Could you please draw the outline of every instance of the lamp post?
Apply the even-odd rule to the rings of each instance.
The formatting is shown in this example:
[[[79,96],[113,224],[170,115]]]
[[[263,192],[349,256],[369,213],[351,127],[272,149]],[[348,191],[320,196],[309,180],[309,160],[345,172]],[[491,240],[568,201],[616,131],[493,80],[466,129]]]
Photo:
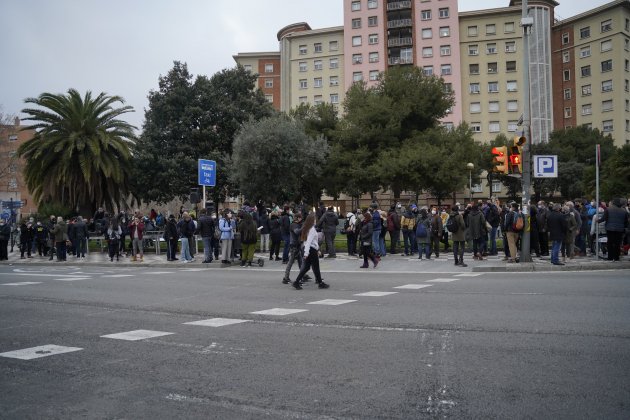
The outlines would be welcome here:
[[[472,202],[472,171],[474,168],[474,164],[469,162],[466,166],[469,171],[469,202]]]

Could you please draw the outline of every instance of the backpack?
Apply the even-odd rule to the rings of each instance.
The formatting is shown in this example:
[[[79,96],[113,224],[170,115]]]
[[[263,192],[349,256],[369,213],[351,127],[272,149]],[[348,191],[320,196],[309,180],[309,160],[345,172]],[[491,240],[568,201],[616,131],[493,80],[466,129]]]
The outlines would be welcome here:
[[[523,215],[520,213],[515,213],[512,225],[512,230],[516,232],[520,231],[522,230],[524,226],[524,222]]]
[[[425,238],[428,236],[428,232],[427,225],[428,219],[426,220],[421,222],[417,224],[416,231],[416,237]]]
[[[343,226],[343,232],[351,232],[351,230],[349,230],[350,226],[350,218],[346,218],[346,219]]]
[[[218,240],[222,239],[221,238],[222,231],[221,231],[219,226],[221,222],[224,219],[219,219],[221,220],[218,220],[215,226],[214,234],[214,238]]]
[[[456,216],[450,216],[447,221],[446,224],[446,228],[449,232],[453,233],[456,233],[459,229],[459,225],[455,219]]]

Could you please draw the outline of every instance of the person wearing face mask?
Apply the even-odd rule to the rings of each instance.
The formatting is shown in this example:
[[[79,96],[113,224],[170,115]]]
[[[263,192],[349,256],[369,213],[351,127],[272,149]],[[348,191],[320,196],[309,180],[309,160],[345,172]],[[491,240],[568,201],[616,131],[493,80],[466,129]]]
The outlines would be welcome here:
[[[0,261],[4,260],[8,260],[8,245],[10,237],[11,232],[10,227],[6,220],[2,218],[0,221]]]
[[[430,242],[431,240],[430,251],[431,253],[435,252],[435,257],[439,259],[439,253],[440,239],[442,238],[443,230],[443,225],[442,218],[438,214],[436,208],[431,209],[431,233]]]
[[[538,202],[536,217],[538,230],[538,237],[540,256],[549,256],[549,236],[548,229],[547,220],[549,213],[549,209],[547,205],[543,200]]]
[[[233,219],[233,215],[230,209],[225,209],[223,217],[219,221],[219,228],[221,232],[221,263],[227,265],[231,264],[232,247],[234,238],[234,233],[236,228],[236,224]]]

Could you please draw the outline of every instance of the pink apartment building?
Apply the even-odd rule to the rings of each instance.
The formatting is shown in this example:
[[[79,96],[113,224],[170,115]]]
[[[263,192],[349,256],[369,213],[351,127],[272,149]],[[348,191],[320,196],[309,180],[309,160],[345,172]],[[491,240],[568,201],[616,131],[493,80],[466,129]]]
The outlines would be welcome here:
[[[379,73],[394,65],[415,65],[423,69],[425,74],[443,77],[448,88],[455,92],[455,104],[450,113],[442,119],[443,124],[449,126],[459,124],[462,120],[459,32],[457,0],[344,0],[345,79],[347,84],[357,81],[364,80],[370,85],[374,84]]]

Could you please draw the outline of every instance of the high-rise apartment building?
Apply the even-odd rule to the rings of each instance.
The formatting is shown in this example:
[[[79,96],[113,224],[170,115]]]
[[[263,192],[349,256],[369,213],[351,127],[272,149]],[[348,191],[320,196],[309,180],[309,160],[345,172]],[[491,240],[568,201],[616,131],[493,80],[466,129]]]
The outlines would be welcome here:
[[[250,53],[240,53],[232,57],[237,63],[241,65],[247,70],[259,75],[257,85],[261,90],[265,96],[266,100],[271,103],[276,110],[281,110],[281,61],[279,52],[252,52]]]
[[[605,134],[611,134],[617,145],[630,144],[630,2],[626,0],[618,0],[573,17],[558,22],[554,25],[552,42],[553,48],[554,120],[554,128],[558,129],[585,125],[592,128],[597,128]]]

